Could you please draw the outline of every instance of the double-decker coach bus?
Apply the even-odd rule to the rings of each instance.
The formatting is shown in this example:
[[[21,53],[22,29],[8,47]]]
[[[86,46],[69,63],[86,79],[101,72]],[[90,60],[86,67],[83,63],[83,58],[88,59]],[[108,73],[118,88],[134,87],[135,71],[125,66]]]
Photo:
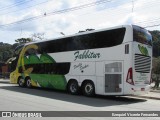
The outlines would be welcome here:
[[[62,90],[68,90],[69,93],[73,94],[77,94],[81,91],[85,96],[91,96],[95,94],[104,95],[124,95],[143,94],[148,92],[150,88],[151,71],[152,63],[152,37],[150,33],[145,29],[141,27],[133,25],[124,25],[106,29],[90,31],[85,32],[50,40],[35,42],[28,43],[23,46],[18,47],[15,51],[15,55],[12,62],[16,65],[15,69],[10,75],[10,82],[19,84],[19,86],[29,88],[33,86],[38,87],[50,88]]]

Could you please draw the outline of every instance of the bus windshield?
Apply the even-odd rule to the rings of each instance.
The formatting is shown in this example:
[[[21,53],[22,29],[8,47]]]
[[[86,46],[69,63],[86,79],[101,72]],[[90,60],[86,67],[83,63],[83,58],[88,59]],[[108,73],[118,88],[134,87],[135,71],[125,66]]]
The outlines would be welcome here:
[[[21,45],[17,47],[16,48],[14,52],[14,57],[19,56],[20,53],[24,45]]]
[[[145,29],[138,26],[133,25],[133,41],[135,41],[139,42],[143,44],[146,44],[152,46],[152,37],[150,33]]]

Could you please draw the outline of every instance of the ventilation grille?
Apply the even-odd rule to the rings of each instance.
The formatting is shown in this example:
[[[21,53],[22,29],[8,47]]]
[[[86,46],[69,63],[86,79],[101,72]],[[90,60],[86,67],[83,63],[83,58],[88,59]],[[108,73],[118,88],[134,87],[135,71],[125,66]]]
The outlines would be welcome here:
[[[146,56],[138,54],[135,54],[135,71],[138,72],[145,73],[149,73],[151,68],[151,57],[150,56]]]

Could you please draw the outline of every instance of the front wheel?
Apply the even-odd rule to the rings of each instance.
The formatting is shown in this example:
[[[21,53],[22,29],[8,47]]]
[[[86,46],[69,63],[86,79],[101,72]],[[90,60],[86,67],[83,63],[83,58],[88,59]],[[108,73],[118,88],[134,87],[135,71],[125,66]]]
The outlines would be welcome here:
[[[95,92],[95,87],[93,82],[89,81],[88,81],[84,83],[82,87],[82,90],[84,95],[89,97],[94,96]]]
[[[26,80],[26,87],[31,88],[32,87],[31,80],[32,79],[28,78]]]
[[[79,89],[78,82],[75,80],[73,80],[69,82],[67,88],[68,92],[75,95],[76,94],[78,94]]]
[[[19,78],[18,83],[18,84],[20,87],[24,87],[25,86],[25,82],[23,78]]]

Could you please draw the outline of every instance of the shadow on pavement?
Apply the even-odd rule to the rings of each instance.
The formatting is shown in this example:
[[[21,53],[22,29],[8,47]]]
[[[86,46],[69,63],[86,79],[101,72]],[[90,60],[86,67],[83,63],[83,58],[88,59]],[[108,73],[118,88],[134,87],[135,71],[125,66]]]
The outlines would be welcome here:
[[[48,98],[53,99],[64,101],[80,104],[91,106],[100,107],[110,106],[121,105],[131,104],[135,103],[144,102],[148,100],[142,99],[129,97],[117,96],[103,96],[97,95],[93,97],[86,97],[82,95],[71,95],[64,91],[54,90],[50,89],[38,88],[24,88],[17,86],[0,86],[0,89],[3,89],[20,93],[28,94],[36,96]]]

